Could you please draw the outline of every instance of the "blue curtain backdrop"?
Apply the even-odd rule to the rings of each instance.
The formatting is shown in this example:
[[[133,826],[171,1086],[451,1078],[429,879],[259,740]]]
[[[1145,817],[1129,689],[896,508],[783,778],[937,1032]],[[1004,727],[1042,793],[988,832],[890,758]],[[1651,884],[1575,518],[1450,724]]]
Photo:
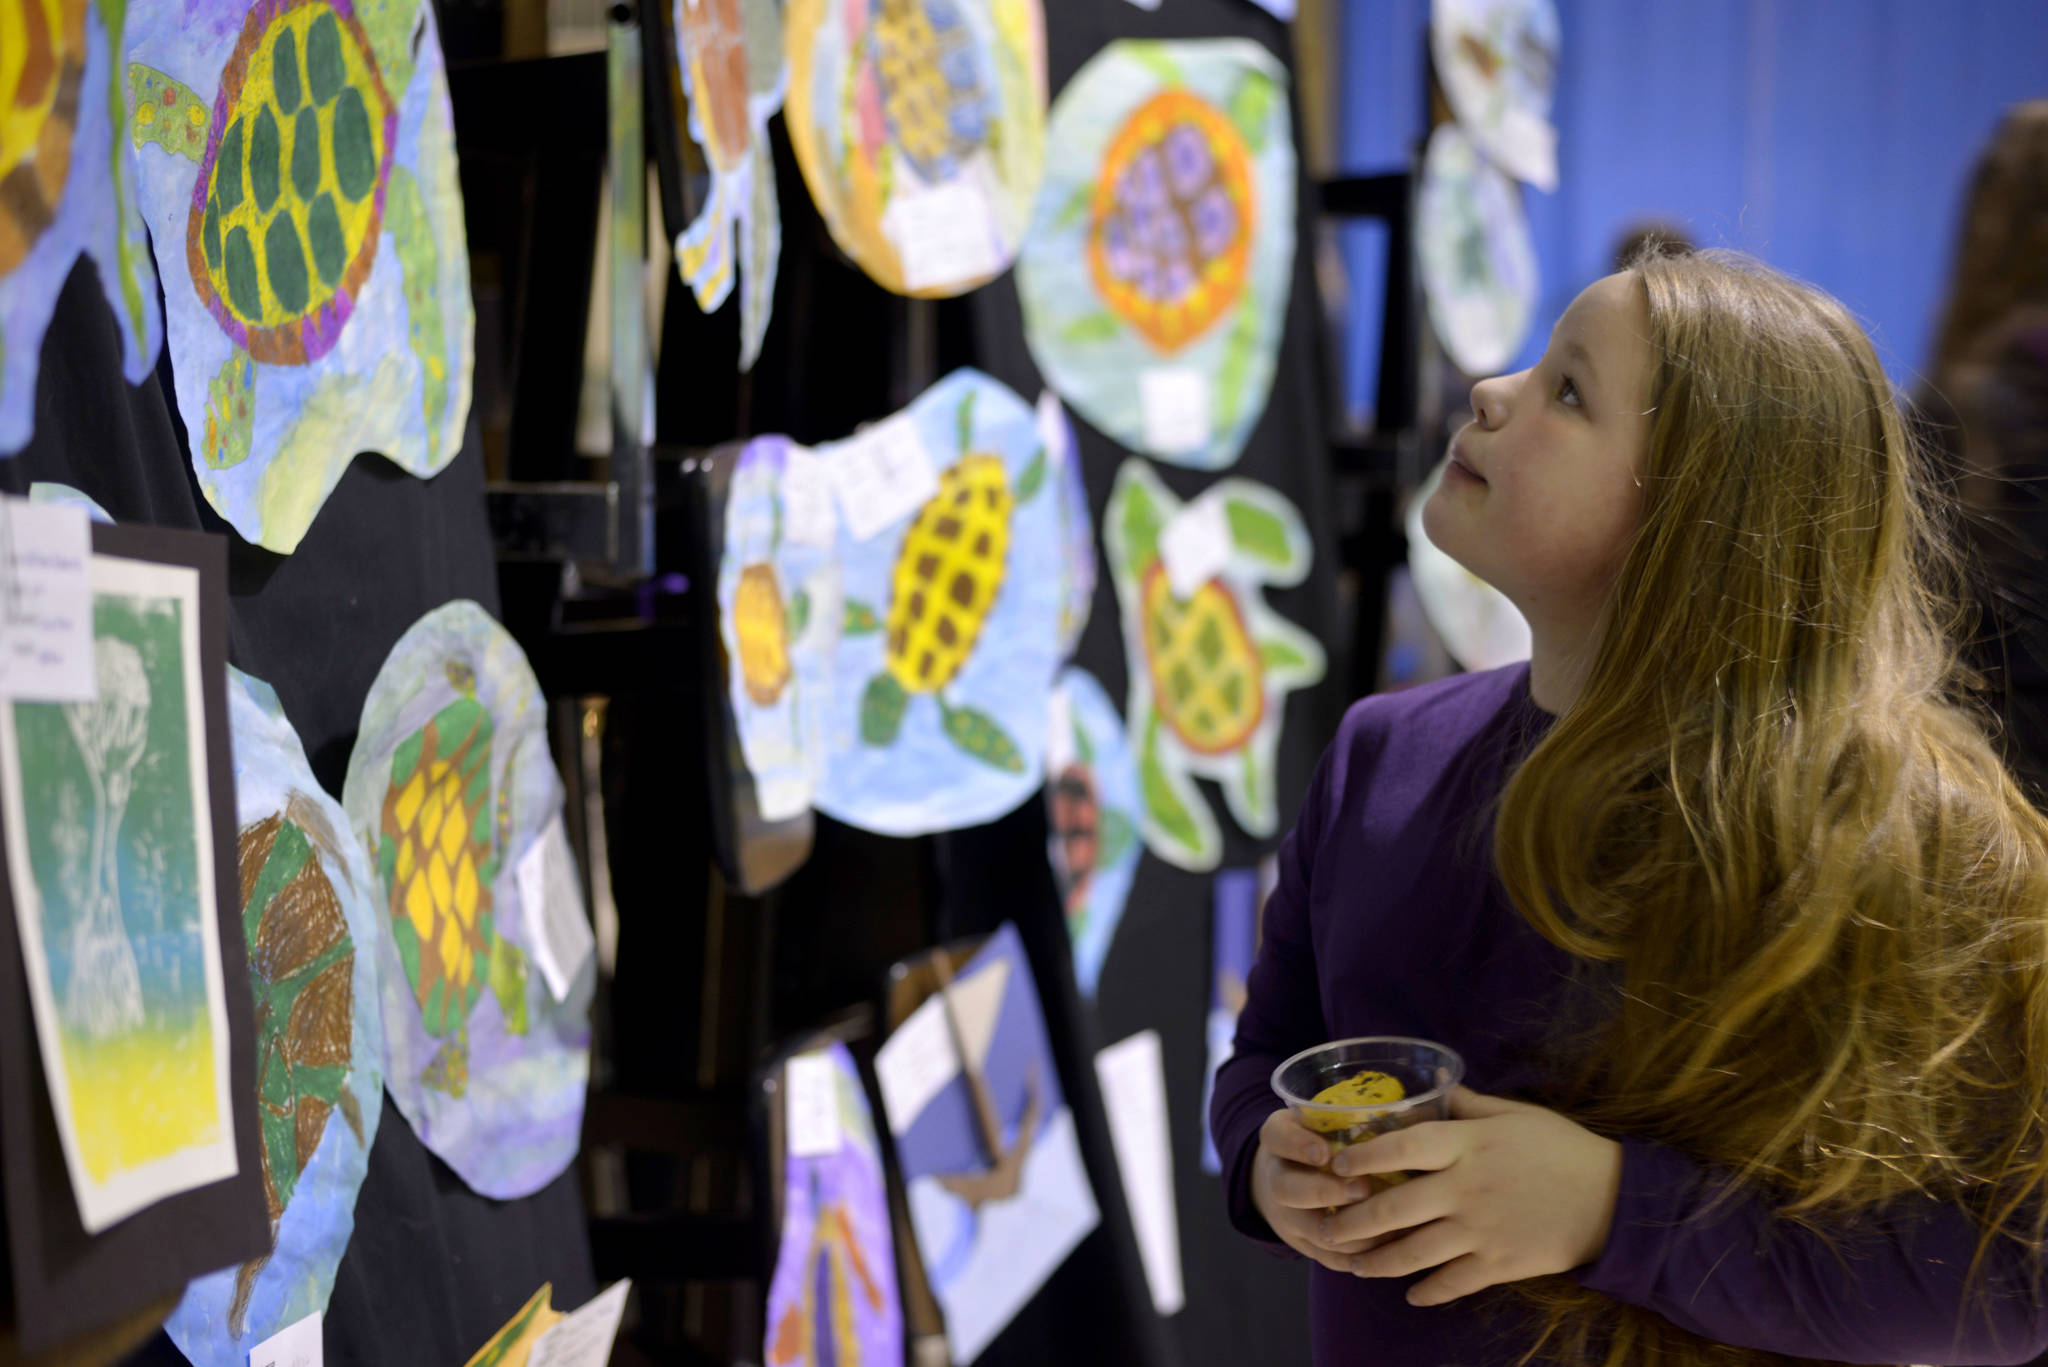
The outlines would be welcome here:
[[[1536,359],[1555,320],[1582,286],[1606,272],[1615,243],[1638,220],[1653,217],[1676,221],[1700,244],[1746,250],[1843,298],[1870,328],[1895,382],[1908,386],[1926,361],[1945,284],[1958,207],[1977,153],[2006,105],[2048,94],[2048,2],[2023,0],[1559,0],[1563,50],[1555,118],[1559,133],[1560,186],[1553,195],[1524,189],[1543,282],[1536,320],[1519,365]],[[1346,171],[1369,174],[1405,166],[1424,128],[1427,0],[1349,0],[1344,11],[1341,154]],[[1368,410],[1377,366],[1385,239],[1370,225],[1347,229],[1341,242],[1351,279],[1345,396],[1354,416]]]

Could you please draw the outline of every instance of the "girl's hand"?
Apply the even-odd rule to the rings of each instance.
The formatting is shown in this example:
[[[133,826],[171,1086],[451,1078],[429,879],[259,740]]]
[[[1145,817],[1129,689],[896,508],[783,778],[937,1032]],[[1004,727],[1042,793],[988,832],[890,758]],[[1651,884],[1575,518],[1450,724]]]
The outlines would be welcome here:
[[[1408,1171],[1412,1178],[1325,1218],[1312,1240],[1362,1277],[1399,1277],[1436,1267],[1439,1271],[1407,1291],[1409,1304],[1440,1305],[1497,1284],[1569,1270],[1597,1259],[1606,1244],[1620,1183],[1622,1146],[1593,1133],[1554,1111],[1459,1088],[1451,1097],[1452,1120],[1419,1124],[1345,1149],[1332,1166],[1341,1178]]]
[[[1270,1115],[1262,1127],[1250,1179],[1253,1204],[1285,1245],[1336,1272],[1354,1272],[1356,1236],[1344,1236],[1351,1241],[1341,1252],[1324,1237],[1325,1222],[1332,1208],[1355,1210],[1372,1186],[1367,1180],[1334,1175],[1323,1167],[1331,1159],[1331,1144],[1301,1125],[1289,1110],[1281,1109]]]

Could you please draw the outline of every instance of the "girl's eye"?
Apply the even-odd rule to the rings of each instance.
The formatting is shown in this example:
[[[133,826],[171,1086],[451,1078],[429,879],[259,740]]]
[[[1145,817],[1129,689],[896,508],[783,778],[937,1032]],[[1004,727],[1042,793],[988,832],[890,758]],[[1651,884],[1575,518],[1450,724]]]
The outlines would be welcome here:
[[[1576,382],[1568,375],[1560,378],[1556,396],[1559,402],[1575,408],[1582,407],[1582,402]]]

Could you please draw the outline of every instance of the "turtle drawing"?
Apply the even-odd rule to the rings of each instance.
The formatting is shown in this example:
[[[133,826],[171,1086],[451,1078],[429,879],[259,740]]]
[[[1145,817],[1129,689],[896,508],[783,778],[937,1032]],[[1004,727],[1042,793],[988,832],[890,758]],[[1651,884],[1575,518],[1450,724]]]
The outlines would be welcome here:
[[[740,369],[749,370],[757,359],[770,317],[780,249],[780,215],[767,122],[781,108],[789,80],[777,0],[671,0],[679,69],[687,99],[687,133],[703,150],[711,175],[710,192],[698,216],[677,235],[675,248],[680,274],[705,312],[719,308],[732,293],[736,276],[742,279]]]
[[[1481,154],[1458,124],[1440,125],[1428,141],[1416,210],[1419,227],[1417,259],[1432,328],[1453,362],[1467,375],[1484,376],[1507,370],[1531,330],[1540,285],[1538,264],[1518,185]]]
[[[1234,463],[1271,390],[1293,265],[1295,184],[1285,71],[1263,47],[1241,40],[1158,42],[1124,40],[1105,47],[1063,90],[1049,120],[1046,182],[1017,269],[1028,343],[1046,380],[1074,410],[1126,447],[1192,468],[1217,469]],[[1164,402],[1180,412],[1153,412]]]
[[[372,874],[365,854],[347,836],[347,817],[315,780],[297,736],[269,685],[231,669],[228,700],[237,804],[240,914],[254,1007],[254,1078],[262,1182],[272,1239],[263,1256],[194,1279],[164,1327],[195,1367],[245,1367],[251,1350],[289,1324],[325,1308],[353,1223],[353,1209],[379,1119],[383,1086],[383,1038],[373,946],[378,933]]]
[[[878,430],[913,435],[920,461],[945,452],[922,500],[867,541],[842,533],[843,627],[836,668],[834,751],[819,796],[819,809],[868,829],[897,834],[972,824],[1007,812],[1040,786],[1047,698],[1060,653],[1062,529],[1058,496],[1047,491],[1052,473],[1033,410],[1010,391],[977,372],[961,370]],[[867,446],[886,437],[854,439],[819,450],[827,461],[867,463]]]
[[[1509,175],[1547,192],[1557,188],[1557,133],[1549,118],[1557,82],[1561,24],[1554,0],[1442,0],[1431,7],[1430,39],[1434,67],[1455,120],[1489,161]]]
[[[293,550],[354,452],[377,449],[418,475],[432,474],[454,456],[466,418],[471,342],[466,263],[445,82],[429,6],[406,0],[218,0],[197,23],[155,25],[135,39],[126,75],[144,194],[165,275],[178,388],[203,492],[244,538],[281,552]]]
[[[1104,535],[1123,619],[1129,682],[1126,716],[1129,734],[1137,744],[1141,834],[1147,847],[1169,863],[1196,873],[1215,869],[1222,854],[1221,828],[1193,779],[1196,775],[1217,781],[1236,826],[1252,837],[1270,837],[1278,827],[1275,765],[1287,691],[1311,686],[1323,678],[1326,658],[1319,642],[1266,605],[1263,588],[1299,584],[1310,569],[1312,546],[1298,511],[1272,489],[1239,479],[1221,480],[1184,507],[1141,459],[1132,458],[1120,470],[1106,511]],[[1217,502],[1230,542],[1223,568],[1184,593],[1177,591],[1160,549],[1168,528],[1183,515],[1207,520]]]
[[[1071,665],[1058,678],[1052,695],[1046,756],[1047,772],[1048,859],[1061,892],[1074,960],[1076,980],[1084,996],[1092,997],[1115,930],[1121,918],[1143,847],[1138,836],[1140,797],[1137,766],[1117,707],[1092,674]]]
[[[728,700],[757,805],[764,821],[785,821],[808,809],[826,763],[833,658],[841,626],[840,567],[833,547],[837,532],[817,460],[785,438],[774,435],[751,440],[731,458],[718,583],[719,621],[728,664]]]
[[[547,747],[545,702],[520,646],[478,604],[460,599],[429,611],[397,641],[368,692],[342,792],[349,827],[369,862],[380,927],[376,936],[388,1095],[420,1139],[480,1195],[504,1200],[529,1194],[557,1176],[576,1154],[588,1076],[589,1006],[595,981],[587,963],[548,960],[550,916],[584,914],[582,908],[541,902],[564,880],[548,876],[542,840],[563,811],[563,788]]]
[[[123,43],[124,5],[81,0],[11,0],[0,7],[0,456],[18,451],[31,436],[42,343],[64,283],[81,253],[94,259],[101,290],[123,336],[124,373],[131,383],[142,380],[154,365],[161,327],[146,238],[132,199],[132,180],[125,159],[128,110],[123,89],[109,74]]]
[[[1062,603],[1058,636],[1061,656],[1070,658],[1077,648],[1092,611],[1098,571],[1092,515],[1079,449],[1071,422],[1052,390],[1040,393],[1036,411],[1040,440],[1046,453],[1059,501],[1062,554],[1060,564]]]
[[[791,0],[785,15],[790,68],[787,121],[798,162],[826,224],[843,250],[886,289],[920,297],[951,297],[1000,275],[1016,254],[1042,177],[1046,98],[1044,18],[1039,0]]]

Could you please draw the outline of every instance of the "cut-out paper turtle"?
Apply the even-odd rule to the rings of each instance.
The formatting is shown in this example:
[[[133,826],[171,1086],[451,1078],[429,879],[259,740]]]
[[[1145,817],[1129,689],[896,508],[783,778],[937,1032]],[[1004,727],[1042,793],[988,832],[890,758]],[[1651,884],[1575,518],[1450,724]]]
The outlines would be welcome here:
[[[781,19],[775,0],[671,0],[679,63],[687,99],[687,132],[703,150],[711,175],[710,193],[697,218],[677,235],[675,249],[680,272],[704,312],[719,308],[742,278],[740,369],[749,370],[757,359],[771,314],[781,241],[780,212],[767,122],[782,106],[788,80]]]
[[[831,1147],[787,1127],[780,1183],[781,1227],[777,1259],[767,1294],[765,1350],[769,1367],[881,1367],[903,1361],[902,1319],[886,1187],[873,1121],[852,1055],[836,1041],[790,1063],[817,1068],[828,1077],[833,1091]],[[782,1072],[784,1104],[793,1111],[788,1085],[792,1067]]]
[[[447,88],[430,6],[409,0],[213,0],[192,16],[168,5],[142,10],[127,70],[143,193],[163,272],[179,404],[191,436],[196,473],[209,502],[248,540],[280,552],[292,551],[356,452],[375,449],[422,477],[440,470],[458,451],[468,410],[473,319]]]
[[[1538,267],[1518,185],[1480,155],[1458,125],[1447,123],[1436,128],[1429,141],[1417,203],[1419,267],[1431,324],[1453,362],[1468,376],[1486,377],[1508,369],[1531,329],[1539,285]]]
[[[1143,851],[1138,834],[1140,795],[1137,766],[1118,709],[1092,674],[1069,666],[1054,686],[1047,751],[1048,858],[1061,890],[1078,986],[1084,996],[1092,998]]]
[[[1287,691],[1315,685],[1325,674],[1325,653],[1314,637],[1278,615],[1264,600],[1265,587],[1300,584],[1311,566],[1313,547],[1298,511],[1274,490],[1240,479],[1219,480],[1185,508],[1142,459],[1132,458],[1120,469],[1105,515],[1104,536],[1122,615],[1129,672],[1128,729],[1138,746],[1142,838],[1156,856],[1193,872],[1215,869],[1223,852],[1220,827],[1193,778],[1198,775],[1218,782],[1235,823],[1250,837],[1271,836],[1278,827],[1275,766]],[[1182,514],[1206,521],[1214,511],[1202,504],[1219,504],[1230,542],[1221,568],[1184,597],[1176,593],[1160,551],[1168,529]]]
[[[153,369],[161,334],[156,282],[125,156],[128,106],[115,70],[127,6],[80,0],[9,0],[0,6],[0,456],[20,451],[31,435],[41,347],[59,295],[81,253],[93,259],[100,285],[123,338],[123,369],[128,381],[138,383]]]
[[[1004,385],[965,369],[946,378],[876,433],[819,448],[822,460],[863,463],[866,444],[884,440],[911,441],[926,470],[937,467],[927,497],[865,542],[843,527],[839,543],[845,596],[843,633],[835,664],[833,752],[815,805],[838,819],[884,834],[918,834],[985,822],[1017,807],[1040,787],[1048,694],[1059,660],[1061,530],[1059,500],[1046,492],[1049,470],[1034,411]]]
[[[727,659],[729,700],[760,815],[766,821],[782,821],[808,810],[827,761],[833,665],[842,619],[837,532],[821,462],[784,437],[771,436],[753,439],[738,453],[728,489],[718,584],[719,619]]]
[[[244,1367],[252,1348],[309,1314],[324,1310],[353,1226],[353,1209],[382,1107],[383,1040],[376,972],[377,911],[369,862],[351,839],[343,809],[321,789],[273,690],[258,680],[231,669],[229,695],[238,812],[241,916],[254,1002],[259,1153],[273,1242],[266,1256],[195,1279],[164,1327],[195,1367]]]
[[[1002,273],[1016,254],[1042,176],[1047,89],[1043,14],[1039,0],[883,0],[849,5],[836,0],[790,0],[785,12],[790,75],[787,122],[796,156],[822,216],[840,247],[876,281],[896,293],[938,298],[963,293]]]
[[[573,982],[558,1000],[534,958],[545,908],[527,907],[518,867],[562,808],[564,794],[547,749],[544,705],[530,668],[515,641],[475,603],[458,600],[426,614],[394,646],[367,698],[342,797],[353,831],[371,857],[381,906],[379,947],[389,1092],[420,1138],[481,1194],[503,1199],[529,1194],[560,1173],[576,1152],[588,1066],[588,1004],[595,979],[586,967],[564,965]]]
[[[1430,37],[1434,66],[1455,119],[1486,158],[1510,176],[1551,192],[1557,185],[1556,131],[1549,120],[1559,61],[1560,25],[1554,0],[1432,0]]]
[[[1129,40],[1112,43],[1082,68],[1062,92],[1049,120],[1046,183],[1017,268],[1029,348],[1049,384],[1085,419],[1124,446],[1191,468],[1219,469],[1235,463],[1271,391],[1294,262],[1296,185],[1285,70],[1263,47],[1240,39],[1170,43]]]

